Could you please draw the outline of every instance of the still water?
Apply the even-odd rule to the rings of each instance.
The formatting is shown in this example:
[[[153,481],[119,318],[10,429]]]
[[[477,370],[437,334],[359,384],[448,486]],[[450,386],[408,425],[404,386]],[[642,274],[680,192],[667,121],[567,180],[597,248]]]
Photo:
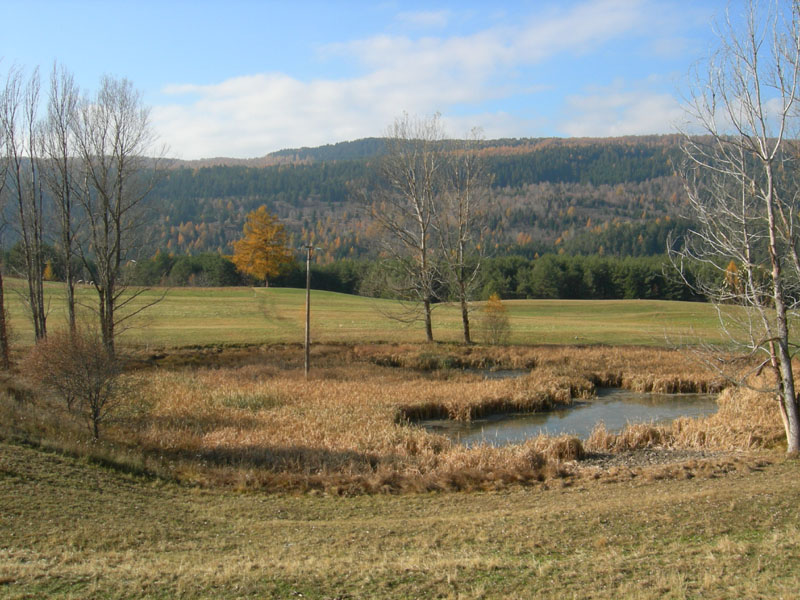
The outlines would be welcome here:
[[[460,443],[468,446],[483,442],[496,446],[522,442],[543,433],[551,435],[570,434],[585,440],[598,422],[603,422],[609,431],[619,431],[628,423],[665,423],[682,416],[695,417],[715,413],[717,408],[714,394],[646,394],[613,388],[598,390],[596,398],[589,401],[574,401],[572,407],[534,414],[509,414],[495,415],[465,423],[447,419],[425,420],[417,423],[430,431],[443,434]]]

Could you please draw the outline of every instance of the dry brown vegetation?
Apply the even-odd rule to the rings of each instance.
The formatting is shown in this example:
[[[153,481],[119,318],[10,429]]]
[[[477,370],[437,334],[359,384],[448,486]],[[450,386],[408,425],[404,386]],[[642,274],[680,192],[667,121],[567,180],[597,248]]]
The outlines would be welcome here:
[[[797,461],[760,457],[732,464],[725,477],[692,477],[689,465],[673,465],[671,473],[623,479],[611,486],[586,477],[565,488],[559,485],[533,493],[518,486],[495,493],[382,495],[341,498],[312,494],[239,493],[229,489],[197,489],[105,468],[90,461],[0,442],[0,598],[214,598],[298,598],[322,600],[337,598],[569,598],[643,600],[702,598],[795,598],[800,577]]]
[[[124,390],[119,389],[118,380],[119,366],[114,357],[110,356],[99,332],[86,328],[77,328],[71,331],[65,330],[51,332],[46,339],[39,341],[29,352],[20,366],[23,376],[63,400],[67,410],[85,419],[94,438],[98,439],[100,435],[100,426],[113,412],[116,402],[124,396]]]
[[[303,378],[301,349],[292,345],[152,357],[149,364],[163,365],[131,370],[125,377],[126,389],[135,390],[119,408],[114,421],[107,422],[104,442],[87,445],[79,431],[67,428],[56,404],[3,399],[7,433],[73,449],[198,485],[271,490],[324,490],[335,494],[495,488],[515,483],[530,484],[556,479],[567,481],[585,471],[580,460],[584,455],[654,447],[687,450],[749,450],[779,445],[782,429],[773,401],[746,390],[725,390],[720,397],[720,413],[703,419],[680,419],[670,426],[634,425],[615,435],[599,427],[585,443],[570,436],[536,438],[520,444],[497,448],[484,445],[466,448],[411,423],[414,417],[443,416],[466,420],[490,412],[543,410],[579,398],[590,398],[597,386],[620,386],[634,390],[667,392],[720,390],[723,383],[689,355],[669,350],[605,347],[488,347],[377,345],[345,346],[317,346],[310,379]],[[464,367],[528,369],[530,373],[517,379],[487,380],[480,375],[461,371]]]
[[[717,398],[719,409],[715,414],[701,418],[683,418],[675,420],[669,425],[655,425],[641,424],[629,425],[621,432],[617,434],[607,432],[602,426],[597,427],[584,445],[588,450],[617,452],[627,450],[634,450],[656,446],[687,449],[734,450],[747,450],[778,446],[783,440],[784,436],[779,420],[776,399],[748,388],[727,388]]]

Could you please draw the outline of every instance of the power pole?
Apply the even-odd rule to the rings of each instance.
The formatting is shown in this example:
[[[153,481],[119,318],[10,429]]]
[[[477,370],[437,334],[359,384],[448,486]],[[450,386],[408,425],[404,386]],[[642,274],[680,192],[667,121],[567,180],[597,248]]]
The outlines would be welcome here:
[[[306,259],[306,301],[305,324],[304,362],[304,370],[305,378],[308,379],[310,356],[310,263],[313,247],[309,245],[304,246],[307,254]]]
[[[310,366],[310,263],[313,250],[321,250],[321,248],[316,248],[310,245],[306,245],[302,247],[306,250],[306,307],[305,330],[304,357],[304,373],[307,380]]]

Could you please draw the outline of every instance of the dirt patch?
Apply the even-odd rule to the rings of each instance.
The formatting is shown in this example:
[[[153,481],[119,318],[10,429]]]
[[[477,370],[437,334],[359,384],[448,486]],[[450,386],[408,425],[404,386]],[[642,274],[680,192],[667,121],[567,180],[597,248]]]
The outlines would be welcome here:
[[[585,467],[607,469],[614,467],[620,467],[637,468],[675,464],[699,460],[716,460],[729,457],[735,454],[730,452],[698,450],[680,450],[649,448],[640,450],[615,453],[601,453],[597,452],[587,453],[583,459],[578,462],[578,467]]]

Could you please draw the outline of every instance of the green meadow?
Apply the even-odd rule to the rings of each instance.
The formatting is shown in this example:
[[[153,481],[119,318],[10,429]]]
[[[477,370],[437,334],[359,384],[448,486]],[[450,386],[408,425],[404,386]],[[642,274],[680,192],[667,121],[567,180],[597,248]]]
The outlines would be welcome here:
[[[138,307],[153,301],[157,303],[125,323],[120,341],[138,347],[179,347],[303,342],[305,322],[305,290],[270,288],[154,288],[142,292],[131,305]],[[506,300],[505,304],[511,327],[510,344],[593,344],[662,346],[689,343],[699,340],[718,341],[717,317],[712,306],[703,303],[627,300]],[[320,342],[388,342],[419,343],[425,341],[421,322],[406,322],[407,308],[394,301],[311,290],[311,320],[312,340]],[[6,294],[12,326],[18,343],[26,345],[31,341],[32,329],[22,301],[23,281],[8,279]],[[457,342],[462,339],[460,313],[454,305],[440,304],[434,310],[434,335],[438,342]],[[65,315],[62,288],[57,284],[48,284],[49,311],[48,324],[52,329],[64,325]],[[82,286],[78,294],[85,318],[92,319],[91,309],[96,303],[96,293],[88,286]],[[480,342],[481,303],[476,303],[472,315],[474,336]]]

